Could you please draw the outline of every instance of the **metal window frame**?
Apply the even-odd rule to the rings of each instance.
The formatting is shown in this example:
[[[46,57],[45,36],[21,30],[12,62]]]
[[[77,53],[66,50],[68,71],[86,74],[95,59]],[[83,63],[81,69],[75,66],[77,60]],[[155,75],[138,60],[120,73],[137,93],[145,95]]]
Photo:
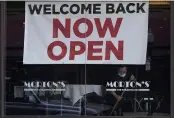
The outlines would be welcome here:
[[[6,52],[5,48],[6,42],[5,44],[6,38],[6,31],[7,33],[6,28],[6,2],[4,2],[0,1],[0,116],[4,116],[4,104],[5,96],[4,98],[5,92],[5,64],[6,66],[5,61],[5,56],[6,58],[5,54]]]
[[[171,35],[170,39],[171,37],[170,42],[171,40],[170,47],[171,52],[170,50],[171,57],[170,60],[171,66],[170,73],[171,71],[170,82],[170,104],[171,102],[170,110],[170,114],[171,118],[174,118],[174,2],[171,2],[171,21],[170,19],[171,25],[171,29],[170,33]]]
[[[6,48],[5,50],[6,35],[7,31],[6,33],[6,2],[4,1],[0,1],[0,28],[1,26],[0,35],[0,116],[6,118],[32,118],[30,117],[35,118],[54,118],[54,117],[56,118],[60,116],[4,116],[4,107],[5,109],[4,103],[5,97],[4,99],[5,91],[5,60]],[[171,97],[170,116],[165,117],[166,118],[174,118],[174,91],[171,90],[174,90],[174,55],[174,20],[174,2],[171,2],[171,69],[170,86],[170,95]],[[128,117],[124,117],[125,118],[144,118],[148,116],[134,116],[130,117],[132,116]],[[71,116],[73,118],[79,118],[79,116]],[[85,116],[87,117],[92,117],[96,118],[96,116]],[[66,117],[68,118],[69,116],[63,116],[66,118]],[[107,116],[100,116],[104,118]],[[150,118],[154,118],[153,116],[151,117],[147,117]],[[113,118],[108,116],[107,118]],[[163,117],[165,116],[161,116],[161,118],[165,118]],[[123,117],[119,117],[122,118],[124,118]],[[60,117],[62,117],[61,115]],[[118,116],[117,118],[119,118]],[[158,118],[160,118],[159,116]]]

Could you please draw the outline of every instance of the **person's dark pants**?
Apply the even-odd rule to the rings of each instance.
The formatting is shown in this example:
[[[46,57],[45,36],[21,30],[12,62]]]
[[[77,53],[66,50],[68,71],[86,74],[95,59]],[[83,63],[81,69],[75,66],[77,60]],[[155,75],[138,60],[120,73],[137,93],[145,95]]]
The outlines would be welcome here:
[[[108,94],[105,96],[105,100],[107,101],[107,104],[111,105],[113,107],[114,109],[114,107],[117,102],[116,98],[112,95]],[[114,110],[115,111],[117,112],[117,115],[122,115],[122,109],[124,105],[124,99],[122,99],[117,105]],[[114,115],[114,111],[113,114],[111,115]]]

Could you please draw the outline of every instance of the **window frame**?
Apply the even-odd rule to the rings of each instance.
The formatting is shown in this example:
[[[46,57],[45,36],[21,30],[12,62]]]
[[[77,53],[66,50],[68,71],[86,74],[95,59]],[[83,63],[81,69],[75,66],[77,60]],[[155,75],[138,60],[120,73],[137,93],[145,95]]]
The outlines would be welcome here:
[[[6,118],[16,118],[14,117],[20,118],[24,118],[24,116],[4,116],[4,104],[5,96],[4,98],[5,90],[5,59],[6,51],[5,47],[6,41],[6,28],[7,30],[6,23],[6,6],[7,2],[3,1],[1,1],[0,4],[0,28],[1,26],[0,35],[0,97],[1,95],[0,100],[0,116]],[[174,118],[174,92],[171,90],[174,90],[174,79],[171,78],[174,78],[174,32],[173,34],[174,30],[174,2],[171,2],[171,37],[170,41],[171,41],[170,45],[171,51],[170,50],[171,56],[171,67],[170,72],[171,70],[170,85],[170,91],[171,101],[170,112],[170,116],[167,116],[165,117],[167,118],[172,117],[170,118]],[[60,116],[32,116],[33,118],[44,117],[42,118],[47,117],[53,118],[62,117]],[[25,118],[31,118],[31,116],[25,116]],[[79,118],[79,116],[72,116],[75,118]],[[123,117],[126,118],[134,118],[132,117]],[[141,116],[135,116],[140,118]],[[160,116],[163,118],[166,116],[162,116]],[[143,116],[141,117],[143,118],[146,116]],[[68,116],[64,116],[66,117],[68,118]],[[95,118],[97,116],[93,116]],[[93,117],[91,116],[89,116],[89,117]],[[109,115],[108,118],[110,118]],[[159,116],[158,118],[160,118]],[[121,116],[120,118],[122,118]]]

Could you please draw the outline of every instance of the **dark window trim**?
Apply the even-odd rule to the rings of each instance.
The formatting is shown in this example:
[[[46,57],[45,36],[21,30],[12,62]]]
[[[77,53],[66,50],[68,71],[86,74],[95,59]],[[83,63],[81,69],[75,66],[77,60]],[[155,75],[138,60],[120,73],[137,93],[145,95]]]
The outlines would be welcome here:
[[[16,118],[14,117],[21,118],[38,118],[38,116],[8,116],[4,116],[4,89],[5,79],[4,75],[5,67],[5,47],[6,33],[6,19],[5,21],[6,15],[6,10],[5,12],[6,6],[6,2],[2,2],[1,0],[0,5],[1,10],[0,12],[1,20],[0,27],[1,25],[0,42],[0,55],[1,53],[0,60],[0,92],[0,116],[6,118]],[[172,2],[171,7],[171,80],[171,112],[171,118],[174,118],[174,92],[172,90],[174,90],[174,58],[174,26],[174,2]],[[60,116],[39,116],[40,118],[42,117],[49,118],[56,118]],[[140,116],[135,116],[134,118],[140,118]],[[114,118],[112,117],[106,117],[109,118]],[[130,118],[130,117],[123,117],[126,118]],[[142,118],[146,117],[144,116],[142,116]],[[163,118],[164,118],[164,116],[160,117]],[[78,117],[74,117],[75,118],[80,118]],[[102,117],[104,118],[107,116]],[[169,115],[168,117],[165,118],[169,118]],[[74,116],[72,116],[70,117],[74,118],[72,117]],[[96,118],[96,116],[93,117]],[[67,118],[69,117],[68,115]],[[88,117],[90,117],[89,115]],[[122,118],[121,116],[120,118]],[[158,118],[160,118],[159,116]],[[134,117],[131,117],[132,118]]]

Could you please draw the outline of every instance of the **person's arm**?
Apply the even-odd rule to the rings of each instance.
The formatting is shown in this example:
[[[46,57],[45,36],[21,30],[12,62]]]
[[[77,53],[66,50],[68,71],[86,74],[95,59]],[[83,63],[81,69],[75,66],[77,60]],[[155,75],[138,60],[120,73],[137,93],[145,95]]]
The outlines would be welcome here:
[[[118,101],[122,100],[121,99],[121,97],[120,96],[115,93],[117,92],[111,91],[111,93],[117,100]]]

